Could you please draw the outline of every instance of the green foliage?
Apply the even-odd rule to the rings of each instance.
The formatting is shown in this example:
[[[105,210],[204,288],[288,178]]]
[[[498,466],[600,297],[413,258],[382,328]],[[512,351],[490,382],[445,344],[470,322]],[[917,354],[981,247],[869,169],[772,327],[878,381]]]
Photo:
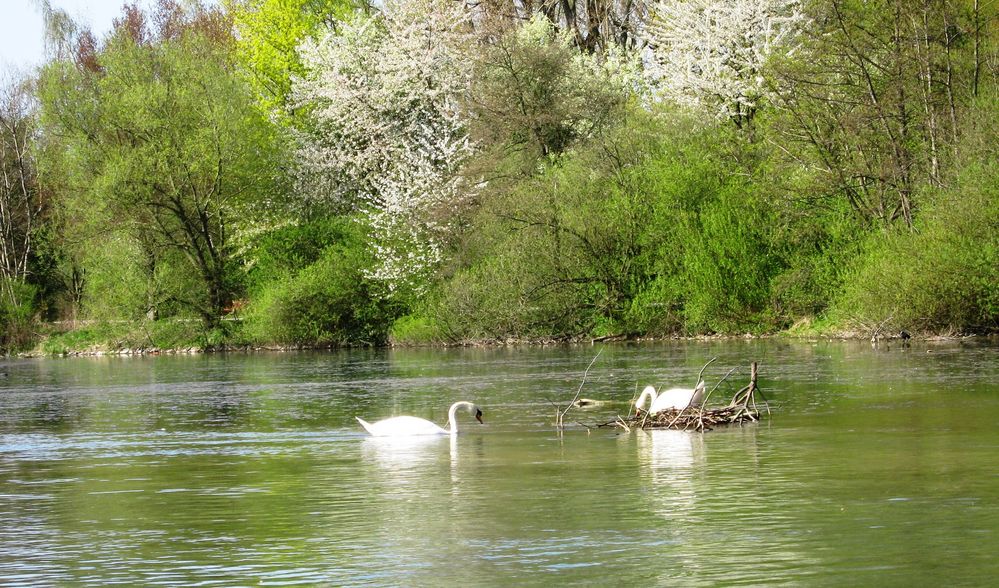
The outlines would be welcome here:
[[[315,218],[298,223],[286,224],[265,232],[255,238],[253,246],[248,253],[247,285],[251,294],[262,291],[272,284],[289,279],[300,271],[320,260],[326,250],[341,243],[350,242],[356,243],[363,239],[357,221],[350,218],[332,216]]]
[[[999,181],[999,167],[994,162],[965,170],[954,187],[936,195],[922,213],[915,232],[894,231],[886,239],[876,238],[850,280],[844,296],[836,305],[837,313],[853,324],[872,331],[879,327],[885,330],[967,331],[986,332],[999,328]]]
[[[58,149],[53,148],[53,167],[71,177],[63,196],[67,214],[79,214],[90,227],[74,260],[85,265],[88,252],[107,241],[107,234],[120,233],[110,240],[132,249],[134,259],[129,265],[142,271],[123,271],[128,277],[143,276],[149,285],[133,278],[120,285],[131,290],[123,301],[126,316],[144,295],[154,312],[166,311],[155,306],[162,282],[184,282],[183,294],[170,296],[169,302],[199,315],[208,329],[215,327],[225,307],[239,290],[234,234],[268,218],[270,201],[281,192],[279,133],[255,107],[247,89],[236,74],[230,53],[232,38],[216,13],[202,9],[171,12],[161,5],[160,29],[155,36],[145,33],[145,16],[133,9],[87,61],[56,61],[47,66],[40,81],[43,121]]]
[[[860,220],[845,207],[826,209],[811,209],[792,203],[778,213],[783,217],[772,233],[772,249],[781,256],[784,266],[772,281],[772,300],[774,317],[778,326],[787,326],[803,318],[811,320],[825,313],[830,303],[840,295],[851,265],[862,252],[868,234]]]
[[[462,246],[474,255],[438,289],[438,298],[427,309],[433,323],[452,341],[500,338],[545,338],[742,330],[767,328],[771,278],[781,266],[780,257],[768,249],[772,210],[750,181],[731,172],[732,162],[718,155],[727,149],[728,136],[677,115],[661,120],[635,111],[624,125],[563,158],[560,165],[483,196],[484,204]]]
[[[440,327],[432,322],[429,318],[421,316],[407,315],[396,320],[392,325],[389,331],[389,342],[394,345],[422,345],[448,343],[442,335]]]
[[[52,335],[42,341],[40,350],[49,355],[64,355],[74,352],[99,348],[104,348],[109,337],[109,333],[106,324],[96,328],[86,327]]]
[[[592,136],[616,119],[629,99],[638,76],[629,77],[633,65],[623,58],[605,68],[601,66],[600,57],[583,55],[573,48],[568,33],[559,33],[545,17],[536,16],[519,28],[509,31],[484,49],[477,58],[471,91],[472,133],[491,155],[494,149],[503,152],[509,163],[516,161],[529,173],[533,171],[537,159],[558,157],[577,141]]]
[[[167,319],[155,321],[138,320],[132,321],[89,321],[86,326],[63,332],[53,332],[42,340],[38,350],[48,355],[62,355],[93,352],[114,353],[126,350],[173,349],[203,348],[235,343],[234,339],[220,330],[205,331],[199,321],[190,319]]]
[[[89,248],[81,252],[81,263],[86,269],[86,288],[79,317],[103,321],[134,320],[145,317],[147,307],[146,287],[151,283],[142,266],[143,253],[138,243],[121,233],[112,233],[103,240],[91,240]]]
[[[363,235],[356,225],[352,227],[345,221],[340,226],[330,225],[297,231],[300,237],[313,230],[335,237],[337,241],[324,247],[312,261],[310,253],[305,265],[299,268],[289,260],[289,250],[280,245],[285,239],[264,240],[269,265],[260,269],[273,275],[284,274],[282,279],[265,281],[253,298],[246,319],[246,335],[252,341],[260,344],[307,345],[311,346],[383,344],[398,304],[387,298],[365,274],[373,267],[373,261],[362,239]],[[285,228],[281,233],[297,232]]]
[[[252,82],[262,104],[267,110],[288,111],[293,77],[305,74],[297,48],[306,38],[324,35],[338,21],[346,19],[354,8],[368,4],[349,0],[226,0],[238,31],[237,56],[252,75]]]
[[[925,185],[938,186],[953,167],[952,155],[958,151],[958,129],[963,107],[979,91],[982,63],[980,35],[988,30],[984,22],[994,20],[993,7],[969,9],[960,3],[887,0],[810,2],[811,21],[796,50],[772,69],[779,113],[770,138],[780,145],[795,167],[809,170],[815,181],[816,193],[803,196],[843,201],[863,220],[882,229],[899,222],[910,228],[921,204],[917,198]]]
[[[37,302],[38,288],[31,284],[18,280],[3,280],[0,284],[0,353],[5,353],[22,349],[30,345],[34,339],[35,315],[37,311]]]
[[[853,330],[999,331],[999,146],[999,102],[996,98],[994,7],[886,2],[808,3],[814,16],[793,53],[765,64],[770,98],[742,131],[650,103],[638,60],[623,53],[584,50],[540,16],[520,26],[499,27],[485,16],[468,29],[461,4],[424,2],[426,12],[446,8],[449,33],[445,64],[425,50],[443,39],[423,39],[431,24],[360,2],[373,16],[357,21],[406,29],[405,40],[385,62],[361,50],[351,57],[380,78],[309,77],[312,104],[289,104],[291,81],[303,72],[297,47],[310,36],[333,33],[354,3],[349,0],[228,0],[229,15],[200,3],[159,0],[148,13],[130,5],[112,33],[101,41],[63,25],[56,58],[19,92],[37,91],[38,126],[30,131],[38,201],[5,223],[5,248],[26,259],[0,288],[0,348],[25,348],[45,318],[82,320],[87,328],[50,337],[43,348],[55,353],[86,349],[209,347],[237,344],[326,345],[410,344],[771,331],[787,327],[800,334]],[[414,215],[376,221],[320,214],[321,195],[335,196],[339,215],[361,215],[350,175],[311,173],[342,156],[363,171],[363,183],[380,186],[377,207],[432,193]],[[291,117],[311,109],[333,123],[308,127],[317,146],[291,161],[288,139],[308,123]],[[458,131],[445,137],[423,122],[428,99]],[[366,151],[374,132],[407,139]],[[374,113],[381,122],[356,135],[357,122]],[[296,170],[297,198],[289,198],[289,170]],[[349,34],[320,45],[335,53]],[[455,74],[438,84],[444,64]]]

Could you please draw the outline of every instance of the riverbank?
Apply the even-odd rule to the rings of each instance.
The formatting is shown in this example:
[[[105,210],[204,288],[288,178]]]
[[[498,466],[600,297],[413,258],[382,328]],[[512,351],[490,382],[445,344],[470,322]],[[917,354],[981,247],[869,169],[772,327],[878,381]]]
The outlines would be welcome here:
[[[32,349],[15,354],[20,357],[129,356],[173,355],[191,355],[209,353],[291,352],[296,351],[381,347],[400,348],[511,347],[518,346],[539,347],[675,341],[724,341],[754,339],[772,339],[846,341],[870,341],[875,345],[918,342],[942,342],[981,338],[986,340],[999,338],[999,334],[963,333],[953,331],[941,332],[913,332],[903,339],[899,333],[873,333],[857,329],[817,329],[806,323],[797,323],[791,328],[778,332],[756,334],[746,333],[677,334],[666,336],[651,336],[647,335],[530,339],[484,339],[455,342],[430,341],[426,342],[390,341],[385,345],[281,343],[252,343],[233,333],[228,335],[218,332],[203,333],[196,329],[187,328],[183,337],[174,329],[175,341],[168,345],[156,344],[151,328],[140,329],[142,337],[124,336],[119,329],[106,330],[107,325],[62,330],[50,328]]]

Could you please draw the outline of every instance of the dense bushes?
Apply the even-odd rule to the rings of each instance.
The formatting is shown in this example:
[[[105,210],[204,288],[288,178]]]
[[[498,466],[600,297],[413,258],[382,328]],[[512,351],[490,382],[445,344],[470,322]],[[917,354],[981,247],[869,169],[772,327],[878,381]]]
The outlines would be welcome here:
[[[635,110],[624,124],[572,152],[539,174],[488,191],[462,245],[465,265],[441,285],[426,312],[449,340],[524,338],[571,338],[583,336],[663,334],[767,328],[771,326],[769,282],[781,262],[767,246],[773,212],[748,174],[733,173],[734,163],[723,156],[731,139],[725,132],[678,115],[660,119]]]
[[[0,341],[0,351],[21,349],[32,341],[36,308],[37,287],[23,282],[11,281],[0,285]]]
[[[385,343],[388,329],[399,302],[378,289],[378,284],[365,276],[375,263],[364,244],[364,233],[355,221],[335,217],[331,220],[317,221],[300,226],[288,226],[262,238],[255,251],[257,264],[250,272],[252,288],[245,323],[245,335],[252,343],[317,346],[353,344],[373,345]]]
[[[879,327],[884,330],[966,331],[987,332],[999,328],[999,182],[999,166],[993,163],[966,170],[953,187],[932,196],[919,218],[914,231],[898,230],[885,237],[872,238],[868,253],[860,260],[843,297],[836,306],[836,315],[846,322],[871,330]]]

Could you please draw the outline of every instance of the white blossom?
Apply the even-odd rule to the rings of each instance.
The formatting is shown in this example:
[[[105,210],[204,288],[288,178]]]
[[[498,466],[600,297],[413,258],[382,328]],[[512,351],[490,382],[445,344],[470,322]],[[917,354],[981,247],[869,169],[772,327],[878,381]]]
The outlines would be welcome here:
[[[737,119],[750,116],[768,94],[763,74],[764,64],[775,54],[792,52],[795,39],[808,22],[800,0],[658,0],[653,9],[654,17],[648,28],[651,51],[650,69],[665,97],[679,104],[712,110],[719,117]]]
[[[440,262],[442,251],[440,238],[466,191],[458,172],[473,150],[467,135],[465,119],[458,100],[467,91],[472,63],[466,55],[472,40],[463,4],[447,0],[388,0],[380,17],[359,15],[336,33],[303,45],[301,51],[308,74],[295,84],[295,97],[300,106],[309,108],[316,126],[302,139],[299,151],[300,189],[314,197],[364,213],[375,230],[375,250],[381,264],[373,276],[385,280],[390,288],[419,283],[418,277]]]

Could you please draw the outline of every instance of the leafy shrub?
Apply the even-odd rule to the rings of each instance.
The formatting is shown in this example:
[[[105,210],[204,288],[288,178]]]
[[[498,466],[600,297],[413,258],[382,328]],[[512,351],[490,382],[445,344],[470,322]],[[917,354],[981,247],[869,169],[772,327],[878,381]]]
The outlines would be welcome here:
[[[391,344],[412,345],[419,345],[438,344],[447,342],[443,336],[440,327],[425,316],[407,315],[396,320],[392,325],[389,332],[389,340]]]
[[[361,239],[356,221],[343,217],[331,216],[313,218],[300,223],[285,225],[267,232],[257,238],[248,256],[247,286],[250,293],[260,291],[272,283],[286,279],[319,260],[328,248],[349,239]]]
[[[679,115],[661,119],[634,111],[627,121],[599,139],[576,149],[538,175],[491,188],[482,198],[483,204],[465,240],[463,262],[438,289],[436,301],[426,307],[428,314],[450,340],[567,337],[718,331],[766,328],[770,301],[770,278],[782,267],[779,255],[769,250],[772,210],[750,181],[732,171],[733,162],[722,156],[730,139],[725,132]]]
[[[855,325],[872,330],[922,329],[936,331],[992,331],[999,326],[999,165],[974,165],[963,173],[953,187],[936,195],[921,213],[914,232],[900,230],[883,237],[877,237],[857,266],[842,297],[835,306],[837,314]]]
[[[0,353],[18,350],[30,345],[34,337],[37,290],[36,286],[20,281],[4,281],[0,286]],[[12,302],[7,292],[13,292],[13,297],[16,302]]]
[[[295,272],[289,264],[283,269],[284,278],[261,285],[252,299],[246,318],[246,336],[253,342],[264,344],[343,345],[372,345],[385,343],[388,329],[399,305],[379,291],[378,285],[367,278],[364,272],[372,267],[373,261],[361,239],[361,234],[357,229],[352,233],[344,232],[342,242],[326,247],[315,261]]]

